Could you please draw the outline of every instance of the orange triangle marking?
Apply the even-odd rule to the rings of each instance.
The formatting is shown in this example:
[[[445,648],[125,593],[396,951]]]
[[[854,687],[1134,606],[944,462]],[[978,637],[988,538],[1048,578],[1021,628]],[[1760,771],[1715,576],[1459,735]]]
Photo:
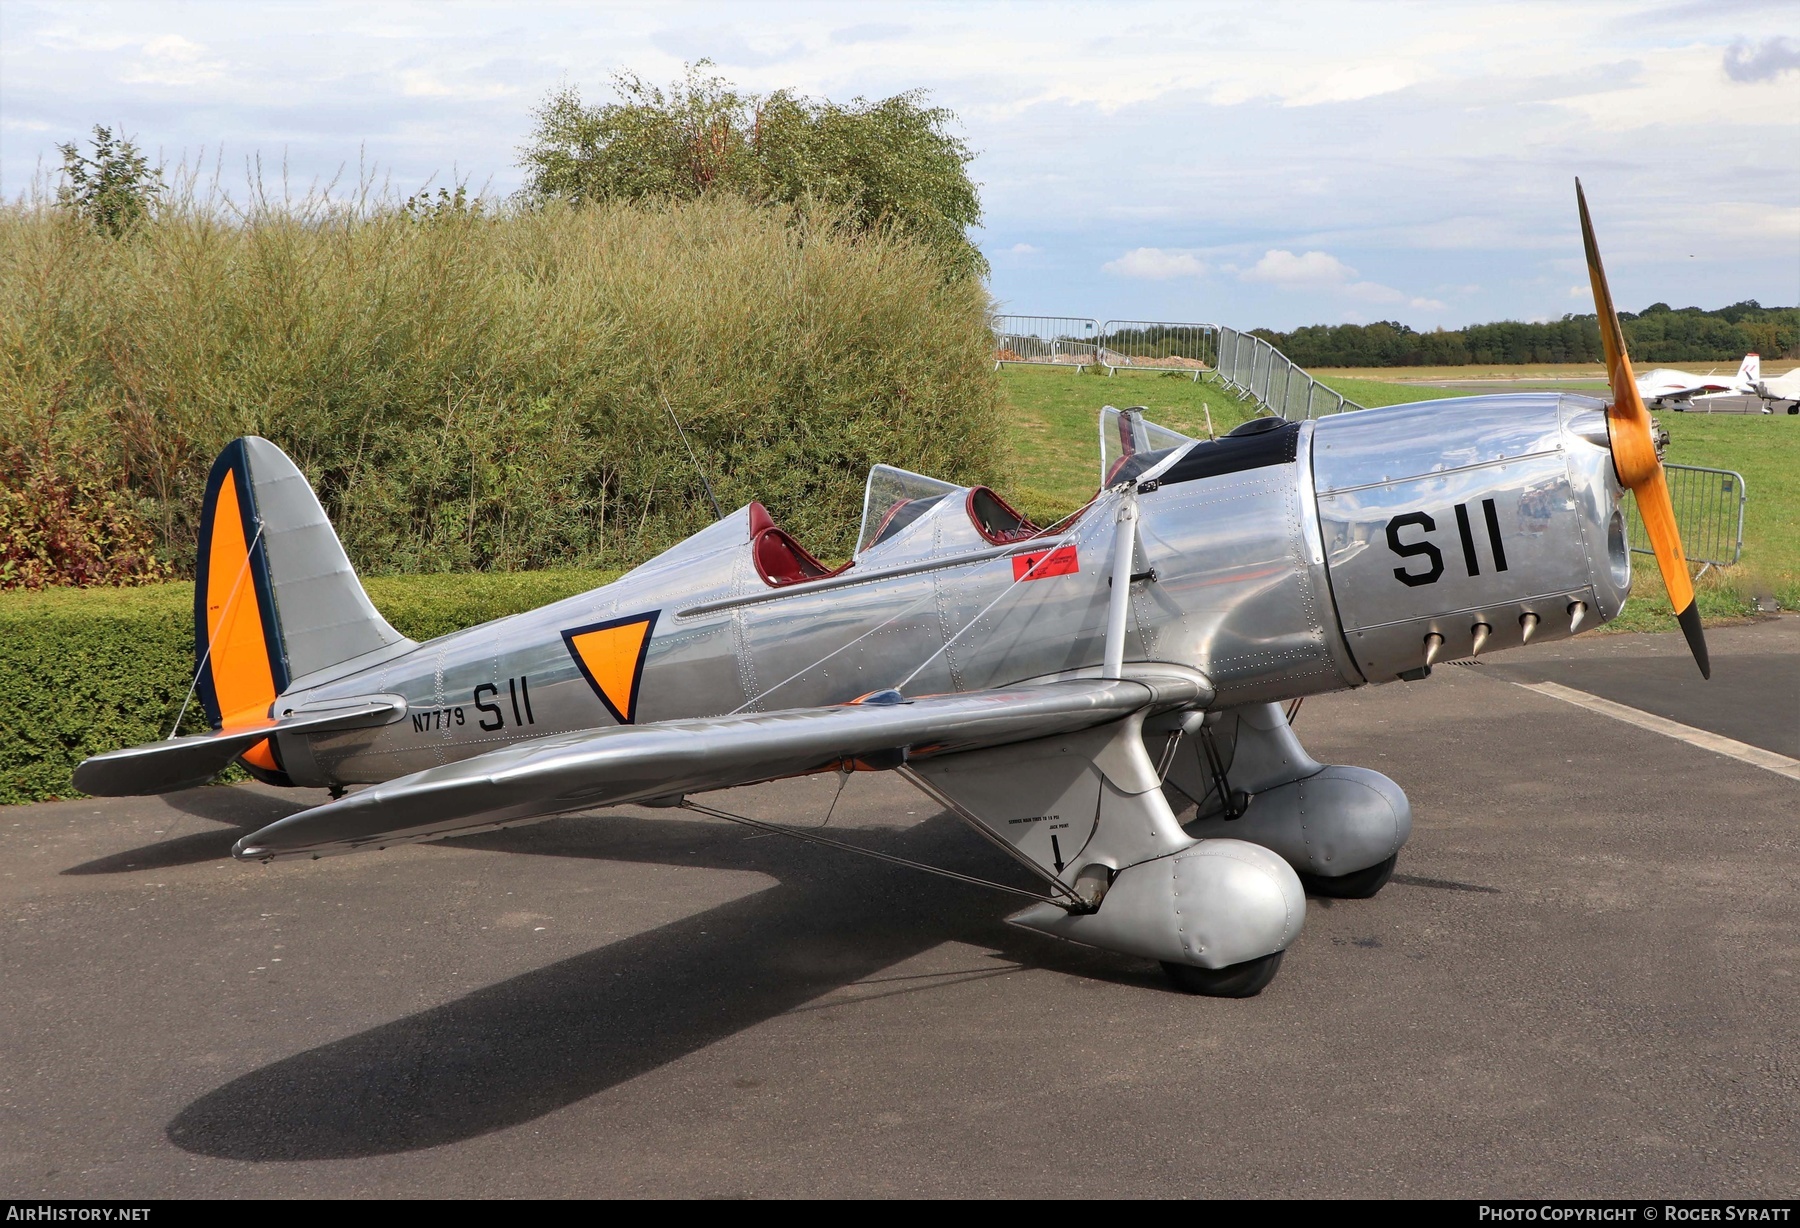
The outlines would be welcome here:
[[[621,724],[633,724],[640,685],[653,630],[660,611],[652,612],[566,630],[561,633],[570,652],[582,674],[610,713]]]

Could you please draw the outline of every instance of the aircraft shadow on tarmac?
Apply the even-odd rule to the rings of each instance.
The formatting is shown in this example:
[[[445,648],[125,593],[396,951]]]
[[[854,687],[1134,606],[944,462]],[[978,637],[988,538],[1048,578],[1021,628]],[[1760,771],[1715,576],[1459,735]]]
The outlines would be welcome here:
[[[1404,874],[1395,873],[1389,881],[1396,884],[1452,891],[1488,894],[1502,894],[1501,889],[1496,887]]]
[[[208,786],[163,795],[174,809],[229,826],[223,829],[194,833],[89,861],[60,871],[61,875],[78,876],[138,872],[151,869],[163,869],[226,859],[239,836],[307,808],[309,803],[237,789],[216,788]]]
[[[1003,924],[1018,901],[979,888],[775,839],[747,839],[736,829],[685,820],[611,816],[570,820],[445,843],[449,847],[760,871],[780,880],[770,889],[476,991],[457,1000],[287,1058],[237,1078],[186,1106],[166,1128],[169,1140],[191,1153],[249,1161],[298,1161],[362,1157],[430,1148],[524,1123],[641,1075],[950,940],[988,947],[1017,964],[1153,988],[1164,984],[1153,965],[1057,942]],[[907,830],[856,833],[861,844],[993,879],[1016,876],[1007,863],[972,840],[954,820],[943,815]]]
[[[430,1148],[528,1122],[683,1057],[942,944],[955,940],[995,951],[995,968],[878,991],[872,997],[923,991],[973,977],[1034,967],[1170,993],[1153,964],[1048,939],[1003,923],[1019,901],[972,886],[711,823],[617,814],[573,819],[442,842],[442,847],[756,871],[779,879],[770,889],[495,984],[448,1003],[289,1057],[240,1077],[187,1105],[166,1128],[170,1141],[191,1153],[249,1161],[300,1161],[362,1157]],[[864,831],[848,837],[868,847],[1023,886],[1012,866],[974,840],[950,817],[942,815],[906,830]],[[226,855],[239,827],[95,861],[64,873],[105,873],[131,859],[139,868]],[[1395,883],[1457,891],[1494,892],[1492,887],[1396,874]],[[270,818],[287,805],[270,798]]]

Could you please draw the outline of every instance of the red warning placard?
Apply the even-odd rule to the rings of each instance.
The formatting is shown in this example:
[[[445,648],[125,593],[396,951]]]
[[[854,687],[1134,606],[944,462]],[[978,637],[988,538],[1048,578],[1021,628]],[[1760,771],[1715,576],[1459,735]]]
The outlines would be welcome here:
[[[1012,558],[1014,580],[1034,580],[1078,573],[1079,565],[1076,546],[1070,544],[1051,551],[1044,551],[1017,555]]]

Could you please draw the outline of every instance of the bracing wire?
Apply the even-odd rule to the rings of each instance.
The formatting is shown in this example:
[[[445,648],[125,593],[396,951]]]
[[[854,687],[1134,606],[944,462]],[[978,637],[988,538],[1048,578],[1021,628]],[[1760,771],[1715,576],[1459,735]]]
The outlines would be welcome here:
[[[815,833],[830,823],[850,774],[840,769],[838,785],[823,821],[812,831],[766,823],[684,799],[681,806],[693,812],[745,825],[767,834],[786,835],[967,883],[1069,908],[1085,910],[1088,905],[1064,883],[992,833],[967,810],[904,767],[900,773],[1030,871],[1044,878],[1056,895],[1044,895],[830,839]],[[895,686],[902,689],[1023,582],[1033,577],[1055,552],[1074,542],[1078,547],[1088,536],[1079,523],[1086,513],[1095,510],[1095,501],[1053,523],[1046,533],[1068,523],[1068,529],[1053,541],[1037,538],[1044,555],[1005,586],[1002,591]],[[934,587],[880,624],[836,648],[733,710],[739,712],[806,674],[842,652],[908,614],[937,595]],[[1103,514],[1088,519],[1088,528],[1109,522]]]
[[[954,797],[940,789],[911,766],[904,765],[897,769],[898,774],[947,811],[964,822],[974,832],[1031,873],[1041,878],[1071,905],[1083,911],[1087,908],[1086,902],[1055,874],[1035,861],[1021,849],[1009,842]]]
[[[750,827],[766,833],[784,835],[965,883],[1028,898],[1036,902],[1059,903],[1050,897],[1024,889],[988,880],[818,835],[813,831],[772,824],[688,800],[681,807],[692,812]]]
[[[1046,564],[1054,553],[1073,541],[1079,546],[1085,539],[1076,523],[1055,542],[1044,545],[1045,555],[1012,580],[985,606],[895,685],[893,689],[901,691],[934,660],[945,652],[1022,583],[1033,578],[1038,568]],[[1088,528],[1107,523],[1107,517],[1097,514],[1089,520]],[[1070,517],[1078,517],[1084,512],[1094,509],[1096,504],[1090,504]]]
[[[796,671],[774,685],[760,692],[740,705],[730,713],[734,715],[759,702],[783,687],[806,675],[829,660],[910,614],[921,606],[936,599],[938,593],[932,588],[894,614],[875,626],[832,650],[820,658]],[[1073,512],[1052,524],[1047,532],[1066,522],[1080,517],[1088,508],[1083,508]],[[1027,571],[1024,576],[1015,579],[1002,594],[1010,590],[1024,579],[1029,579],[1042,561]],[[1053,545],[1045,547],[1047,552],[1053,552],[1066,543],[1068,534]],[[940,648],[919,665],[920,670],[944,650]],[[915,670],[904,681],[909,681],[919,670]],[[990,559],[985,562],[993,562],[998,560]],[[968,630],[966,625],[962,630]]]
[[[923,595],[887,619],[847,642],[747,700],[728,715],[734,715],[761,701],[786,685],[802,677],[842,652],[852,647],[909,614],[928,601],[935,600],[936,594],[935,589],[928,589]]]
[[[168,737],[172,739],[176,736],[196,690],[199,677],[204,673],[214,640],[209,630],[206,646]],[[220,623],[224,622],[231,610],[243,581],[248,572],[253,553],[263,533],[263,525],[259,523],[257,530],[246,552],[244,561],[230,591],[220,617]]]
[[[851,770],[847,767],[840,767],[837,773],[838,779],[837,786],[825,817],[818,826],[822,828],[829,825],[835,812],[835,809],[851,775]]]
[[[717,521],[724,518],[709,482],[666,395],[658,392],[664,407],[675,426],[699,478]]]

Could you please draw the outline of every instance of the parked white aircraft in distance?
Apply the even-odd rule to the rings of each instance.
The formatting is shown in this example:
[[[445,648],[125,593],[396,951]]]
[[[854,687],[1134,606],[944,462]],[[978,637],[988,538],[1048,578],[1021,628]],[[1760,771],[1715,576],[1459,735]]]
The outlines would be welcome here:
[[[1764,413],[1772,412],[1771,403],[1784,400],[1790,402],[1787,409],[1788,414],[1800,414],[1800,366],[1784,375],[1764,380],[1759,378],[1754,383],[1754,393],[1764,401]]]
[[[1760,360],[1757,353],[1746,354],[1735,376],[1727,378],[1710,373],[1702,377],[1676,369],[1656,368],[1637,379],[1639,393],[1652,409],[1681,408],[1697,396],[1726,395],[1756,395],[1755,386],[1760,377]]]

